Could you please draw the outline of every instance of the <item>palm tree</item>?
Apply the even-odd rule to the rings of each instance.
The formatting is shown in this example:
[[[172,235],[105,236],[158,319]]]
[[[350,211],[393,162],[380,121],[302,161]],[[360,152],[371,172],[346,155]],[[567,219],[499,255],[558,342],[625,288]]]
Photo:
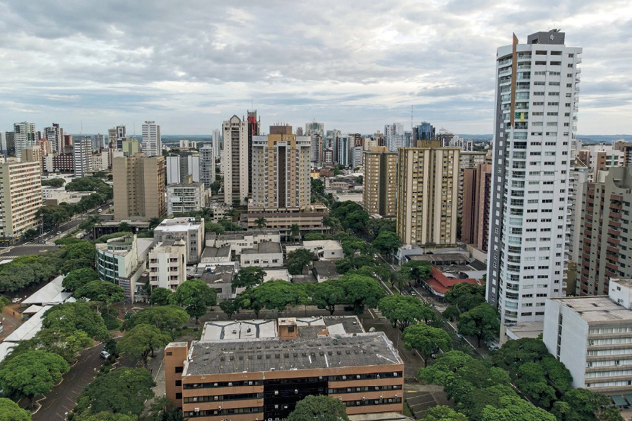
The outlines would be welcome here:
[[[297,237],[300,237],[300,229],[299,225],[295,224],[293,224],[290,229],[291,236],[293,237],[294,241],[297,241]]]
[[[258,228],[260,229],[266,226],[267,226],[267,221],[264,217],[260,217],[256,219],[255,222]]]

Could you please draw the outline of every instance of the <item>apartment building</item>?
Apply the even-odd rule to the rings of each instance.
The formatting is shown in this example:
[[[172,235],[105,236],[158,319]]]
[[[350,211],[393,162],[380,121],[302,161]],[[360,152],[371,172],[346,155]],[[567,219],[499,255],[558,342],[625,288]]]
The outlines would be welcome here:
[[[602,143],[597,145],[582,145],[581,149],[578,150],[576,160],[577,165],[588,167],[590,170],[590,181],[597,181],[599,172],[600,171],[613,167],[625,165],[626,159],[626,154],[624,150],[617,149],[612,145],[607,145]]]
[[[565,33],[555,30],[528,35],[527,44],[521,44],[514,35],[512,44],[498,48],[496,60],[496,93],[492,174],[492,195],[487,283],[487,302],[498,307],[502,323],[540,322],[544,317],[543,307],[545,299],[564,296],[563,284],[566,267],[565,248],[568,230],[567,210],[569,193],[571,158],[571,143],[575,138],[577,120],[581,48],[565,46]]]
[[[0,163],[0,241],[10,243],[19,239],[28,229],[37,228],[39,222],[37,212],[42,205],[41,166],[41,162],[20,162],[11,159],[4,163]]]
[[[133,156],[140,152],[140,142],[136,139],[130,138],[126,138],[128,139],[123,140],[121,145],[124,157],[125,156],[131,157]]]
[[[179,213],[183,213],[195,211],[198,211],[207,206],[207,195],[205,185],[202,183],[192,183],[188,184],[171,184],[166,186],[167,196],[167,215],[173,215]]]
[[[148,258],[149,283],[152,289],[158,287],[165,288],[174,291],[183,283],[187,280],[186,274],[187,254],[187,244],[182,240],[166,240],[158,243],[154,248],[149,251]]]
[[[165,376],[166,396],[183,410],[184,417],[210,421],[228,419],[244,421],[285,419],[295,409],[296,403],[309,395],[327,395],[343,401],[349,415],[364,415],[403,411],[404,364],[392,342],[381,332],[365,333],[356,317],[283,318],[274,320],[220,321],[206,323],[200,341],[169,343],[165,349]]]
[[[546,300],[543,339],[549,352],[569,369],[573,379],[573,388],[586,388],[593,392],[611,395],[615,401],[623,399],[622,394],[628,399],[632,391],[632,279],[611,279],[607,296],[589,297],[573,297],[555,298]]]
[[[467,244],[472,244],[478,249],[485,252],[488,250],[489,218],[491,195],[491,186],[492,168],[491,164],[478,163],[474,168],[462,168],[463,183],[462,192],[463,197],[461,219],[461,240]]]
[[[249,196],[251,195],[253,186],[253,175],[252,171],[253,161],[253,143],[254,137],[260,135],[260,117],[257,117],[257,111],[255,110],[253,111],[247,111],[247,121],[248,157],[248,169],[250,170],[249,174],[248,183],[248,190]]]
[[[248,141],[247,122],[234,115],[228,120],[223,122],[222,128],[224,144],[222,165],[224,172],[224,200],[226,204],[231,205],[235,203],[243,203],[249,192],[249,183],[250,175]]]
[[[161,156],[162,152],[162,147],[160,125],[156,124],[155,121],[145,121],[142,127],[142,139],[143,151],[147,157],[157,156]]]
[[[45,139],[49,142],[51,146],[52,152],[59,152],[63,151],[64,135],[64,131],[58,123],[53,123],[51,127],[45,127],[43,135]]]
[[[142,152],[131,157],[117,157],[113,159],[114,216],[116,220],[131,219],[138,219],[145,220],[162,217],[166,214],[165,187],[165,161],[163,156],[147,157]]]
[[[184,240],[186,247],[186,263],[191,264],[199,262],[204,246],[205,239],[204,232],[204,219],[198,219],[186,217],[181,217],[177,218],[165,219],[154,229],[154,240],[164,242],[178,240]]]
[[[389,218],[396,216],[396,201],[397,179],[396,164],[397,166],[397,153],[389,151],[387,147],[374,147],[364,152],[363,203],[364,209],[371,215],[378,215]]]
[[[215,182],[216,178],[216,165],[215,158],[216,152],[211,144],[207,144],[200,148],[199,165],[199,176],[200,182],[202,182],[207,189]]]
[[[291,126],[271,126],[269,136],[254,136],[252,150],[252,196],[249,205],[249,211],[272,212],[282,209],[287,210],[299,210],[310,205],[311,189],[310,166],[310,153],[311,141],[310,137],[293,135]]]
[[[79,136],[75,141],[73,147],[74,171],[75,176],[80,177],[84,177],[93,171],[91,166],[92,148],[92,141],[90,137],[86,136]]]
[[[457,206],[460,148],[442,148],[438,140],[417,142],[422,147],[412,148],[400,148],[398,152],[397,176],[396,227],[401,242],[406,245],[433,247],[455,246],[456,241]]]
[[[22,150],[23,150],[29,147],[35,146],[37,141],[39,140],[36,132],[34,123],[24,122],[19,123],[14,123],[14,135],[15,157],[20,158],[22,157]]]

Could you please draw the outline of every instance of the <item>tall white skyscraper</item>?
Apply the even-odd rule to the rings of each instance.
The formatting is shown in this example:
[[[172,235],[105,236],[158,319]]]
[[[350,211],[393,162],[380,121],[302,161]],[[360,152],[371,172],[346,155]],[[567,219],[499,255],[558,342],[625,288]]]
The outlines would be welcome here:
[[[520,44],[514,34],[512,44],[497,49],[496,115],[494,129],[494,145],[487,284],[487,300],[493,305],[498,305],[502,323],[543,321],[545,299],[565,295],[565,243],[568,239],[568,206],[570,182],[571,143],[575,136],[576,128],[580,55],[582,48],[566,47],[564,43],[565,34],[556,30],[529,35],[526,44]]]
[[[221,149],[220,146],[220,138],[221,132],[218,128],[213,130],[212,141],[212,147],[214,155],[214,158],[219,158]]]
[[[388,147],[390,151],[394,151],[396,152],[398,148],[404,147],[404,129],[402,123],[394,123],[389,125],[385,125],[384,132],[385,142],[386,146]]]
[[[80,136],[75,138],[73,147],[74,163],[74,174],[78,177],[84,177],[88,175],[88,173],[92,171],[90,164],[90,159],[92,155],[92,139],[88,136]]]
[[[44,137],[50,144],[53,152],[57,152],[59,153],[63,152],[64,140],[64,131],[59,124],[53,123],[51,127],[46,127],[44,130]]]
[[[223,122],[222,128],[224,145],[223,154],[224,182],[224,200],[226,204],[243,203],[248,194],[249,173],[248,162],[248,145],[247,122],[234,114],[229,120]]]
[[[216,180],[215,149],[209,144],[205,144],[200,150],[200,156],[199,165],[200,181],[204,184],[206,189],[210,188],[211,184]]]
[[[153,121],[146,121],[142,126],[142,135],[143,151],[146,156],[160,156],[162,153],[162,145],[161,140],[160,125],[158,125]]]
[[[21,158],[21,151],[26,148],[30,147],[35,146],[36,142],[36,138],[35,123],[22,122],[20,123],[14,123],[14,130],[15,154],[16,157]]]

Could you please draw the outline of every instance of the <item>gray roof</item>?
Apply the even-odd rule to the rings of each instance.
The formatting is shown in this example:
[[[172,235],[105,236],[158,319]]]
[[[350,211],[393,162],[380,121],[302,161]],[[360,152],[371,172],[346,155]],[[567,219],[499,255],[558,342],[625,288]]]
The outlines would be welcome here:
[[[335,262],[327,261],[314,261],[313,264],[314,269],[319,276],[323,276],[327,277],[336,276],[336,275],[341,276],[336,270],[336,266]]]
[[[579,315],[583,319],[590,323],[593,322],[607,322],[624,321],[628,322],[632,321],[632,311],[620,305],[613,301],[607,296],[583,296],[581,297],[570,297],[552,298],[551,300],[557,302],[562,306],[566,306]]]
[[[278,253],[282,253],[282,248],[280,243],[272,242],[261,242],[255,245],[254,248],[243,249],[241,253],[244,254],[255,254]]]
[[[203,252],[201,258],[202,256],[202,259],[206,258],[221,257],[226,257],[230,256],[231,247],[229,246],[225,246],[220,248],[212,247],[206,247]]]
[[[362,366],[379,366],[387,364],[404,364],[390,341],[383,332],[354,335],[339,335],[335,337],[301,338],[291,340],[269,339],[224,341],[214,342],[194,342],[192,346],[191,357],[183,375],[197,375],[229,373],[255,372],[277,370],[296,370]]]

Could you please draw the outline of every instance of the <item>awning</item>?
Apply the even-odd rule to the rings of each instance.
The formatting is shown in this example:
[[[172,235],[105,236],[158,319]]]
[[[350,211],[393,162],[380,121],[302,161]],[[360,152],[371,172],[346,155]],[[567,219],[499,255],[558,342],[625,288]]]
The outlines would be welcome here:
[[[624,400],[623,396],[615,395],[613,396],[611,396],[611,397],[615,404],[616,405],[620,407],[628,407],[629,405],[625,399]]]
[[[624,396],[630,405],[632,405],[632,394],[625,394]]]

